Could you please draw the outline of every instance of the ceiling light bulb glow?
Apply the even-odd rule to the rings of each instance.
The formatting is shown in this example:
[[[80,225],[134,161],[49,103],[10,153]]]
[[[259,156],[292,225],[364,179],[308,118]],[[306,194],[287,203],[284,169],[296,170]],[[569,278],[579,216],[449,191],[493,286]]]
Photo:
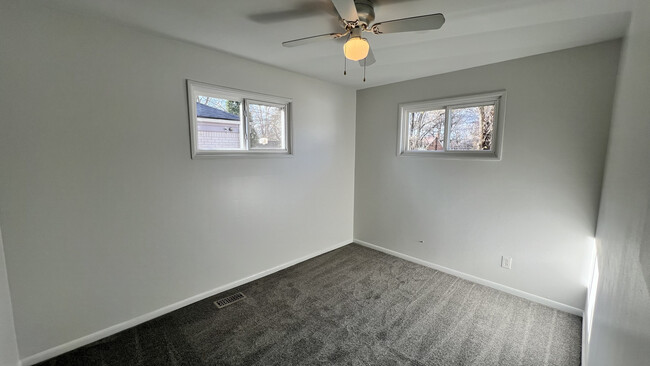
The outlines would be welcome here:
[[[369,45],[366,39],[359,37],[353,37],[348,40],[344,45],[344,54],[347,59],[354,61],[358,61],[366,58],[369,52]]]

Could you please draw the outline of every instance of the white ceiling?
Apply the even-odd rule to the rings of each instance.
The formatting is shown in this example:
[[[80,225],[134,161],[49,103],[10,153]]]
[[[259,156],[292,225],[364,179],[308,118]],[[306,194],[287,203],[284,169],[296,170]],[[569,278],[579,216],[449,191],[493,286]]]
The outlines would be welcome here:
[[[356,62],[348,62],[348,76],[343,75],[342,41],[329,41],[292,48],[281,47],[282,41],[339,31],[334,8],[328,0],[43,0],[45,5],[101,18],[205,46],[335,83],[351,86],[358,89],[468,68],[622,37],[627,29],[632,0],[375,0],[376,22],[441,12],[446,16],[446,23],[440,30],[409,33],[377,35],[366,33],[378,62],[367,69],[367,82],[362,82],[362,69]]]

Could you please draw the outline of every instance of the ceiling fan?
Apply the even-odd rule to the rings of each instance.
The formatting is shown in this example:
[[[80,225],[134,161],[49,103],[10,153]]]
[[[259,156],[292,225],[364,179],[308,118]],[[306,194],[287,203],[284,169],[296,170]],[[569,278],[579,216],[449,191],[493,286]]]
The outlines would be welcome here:
[[[439,29],[445,22],[443,14],[438,13],[393,20],[372,24],[375,19],[374,3],[370,0],[331,0],[339,15],[339,22],[345,31],[341,33],[331,33],[307,37],[283,42],[283,47],[293,47],[324,40],[337,39],[348,36],[348,40],[344,45],[344,54],[347,60],[359,61],[362,66],[369,66],[376,62],[368,41],[362,37],[362,32],[369,32],[379,34],[431,30]]]

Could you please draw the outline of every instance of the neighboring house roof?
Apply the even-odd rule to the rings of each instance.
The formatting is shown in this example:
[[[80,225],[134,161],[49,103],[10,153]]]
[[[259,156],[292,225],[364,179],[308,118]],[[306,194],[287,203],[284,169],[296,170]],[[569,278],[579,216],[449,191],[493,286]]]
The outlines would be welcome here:
[[[215,108],[196,102],[197,117],[206,118],[220,119],[231,120],[240,120],[239,116]]]

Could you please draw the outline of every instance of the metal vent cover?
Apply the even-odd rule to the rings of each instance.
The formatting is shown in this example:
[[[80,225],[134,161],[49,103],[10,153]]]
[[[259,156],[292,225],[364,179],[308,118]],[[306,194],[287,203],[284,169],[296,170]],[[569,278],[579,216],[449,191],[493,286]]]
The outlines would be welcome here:
[[[241,292],[239,292],[234,294],[218,300],[213,303],[220,309],[239,301],[247,297]]]

